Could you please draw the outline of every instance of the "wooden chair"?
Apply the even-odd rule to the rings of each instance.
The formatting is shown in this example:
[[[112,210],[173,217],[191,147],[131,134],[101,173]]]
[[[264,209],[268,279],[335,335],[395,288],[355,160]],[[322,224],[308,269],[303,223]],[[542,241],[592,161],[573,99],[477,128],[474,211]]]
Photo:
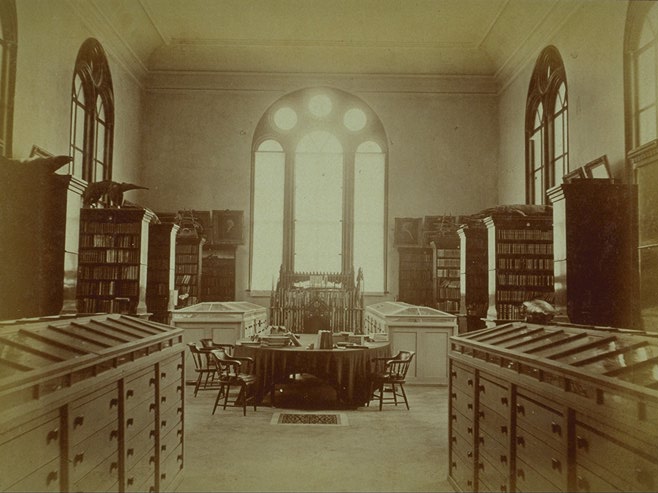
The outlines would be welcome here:
[[[212,414],[214,414],[219,403],[220,396],[224,395],[223,409],[226,410],[229,395],[231,387],[239,386],[240,390],[235,400],[234,404],[242,403],[243,413],[246,417],[246,408],[247,400],[252,399],[255,412],[257,408],[255,389],[255,385],[257,381],[256,375],[252,374],[254,362],[253,358],[245,357],[236,357],[228,356],[224,350],[216,349],[211,351],[217,370],[217,376],[220,386],[214,405]],[[249,388],[253,389],[249,396]]]
[[[381,367],[382,362],[384,365],[382,369],[371,374],[370,379],[370,400],[375,399],[379,399],[379,409],[381,412],[383,403],[394,403],[397,407],[398,401],[397,397],[402,397],[408,410],[409,406],[404,386],[406,375],[416,352],[408,351],[399,351],[395,357],[391,358],[375,358],[370,361]],[[391,397],[384,397],[385,392],[391,393]],[[401,393],[397,393],[399,388]]]
[[[192,355],[195,367],[195,371],[198,376],[195,384],[194,395],[196,397],[201,385],[202,379],[205,377],[203,389],[207,389],[209,380],[214,380],[218,369],[213,364],[209,364],[209,361],[207,353],[198,348],[197,343],[187,343],[188,346]]]

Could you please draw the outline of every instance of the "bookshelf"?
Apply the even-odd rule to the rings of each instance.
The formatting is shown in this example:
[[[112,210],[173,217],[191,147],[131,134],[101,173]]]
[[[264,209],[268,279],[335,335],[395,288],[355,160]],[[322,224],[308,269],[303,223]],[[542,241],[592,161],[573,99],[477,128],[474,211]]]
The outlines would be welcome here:
[[[606,179],[583,179],[559,185],[550,189],[547,194],[553,205],[554,219],[554,247],[555,295],[556,307],[572,324],[597,325],[631,328],[637,323],[635,264],[635,240],[636,222],[634,216],[634,205],[636,201],[636,185],[613,183]]]
[[[488,246],[487,229],[483,222],[478,220],[474,220],[460,226],[457,232],[460,240],[460,304],[461,312],[466,318],[466,329],[470,331],[485,327],[482,318],[486,317],[489,297],[488,288]]]
[[[489,296],[487,319],[498,321],[523,319],[524,315],[523,301],[539,298],[552,303],[554,286],[553,273],[553,221],[552,214],[530,216],[514,215],[496,215],[483,218],[487,229],[488,259],[488,286]]]
[[[442,311],[453,314],[459,313],[460,309],[460,241],[457,234],[452,232],[442,237],[436,238],[430,243],[432,254],[432,273],[433,277],[432,284],[435,303],[435,308]]]
[[[202,302],[211,301],[235,301],[235,247],[230,248],[215,249],[206,245],[206,251],[204,251],[202,262],[202,270],[203,274],[201,282],[201,293],[200,297]]]
[[[196,304],[199,302],[202,268],[202,249],[205,239],[196,235],[184,236],[179,233],[176,240],[175,259],[175,286],[178,293],[178,299],[176,304],[176,308],[180,308]]]
[[[117,313],[141,315],[146,313],[145,293],[146,289],[149,225],[154,216],[152,212],[142,209],[106,209],[80,209],[79,251],[77,287],[77,308],[79,313]]]
[[[151,224],[149,230],[149,239],[146,302],[147,308],[151,314],[151,320],[168,324],[170,320],[170,316],[175,304],[175,254],[176,236],[180,227],[172,223],[162,223],[160,224]]]
[[[398,247],[399,259],[399,288],[398,301],[401,301],[416,305],[427,306],[432,306],[433,293],[432,284],[432,249],[427,247]]]

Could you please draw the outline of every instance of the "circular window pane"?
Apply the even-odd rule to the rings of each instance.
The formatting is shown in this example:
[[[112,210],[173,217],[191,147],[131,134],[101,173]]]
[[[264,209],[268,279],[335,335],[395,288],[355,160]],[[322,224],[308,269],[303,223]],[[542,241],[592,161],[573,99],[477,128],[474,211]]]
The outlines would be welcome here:
[[[309,101],[309,109],[312,114],[317,117],[323,117],[329,114],[332,108],[332,104],[331,100],[327,95],[323,94],[319,94],[312,97]]]
[[[365,113],[361,110],[357,108],[352,108],[345,113],[344,118],[344,124],[349,130],[356,131],[363,129],[365,127],[367,119]]]
[[[282,107],[275,112],[274,117],[274,121],[277,126],[281,129],[286,130],[290,130],[296,125],[297,121],[297,114],[292,108],[288,107]]]

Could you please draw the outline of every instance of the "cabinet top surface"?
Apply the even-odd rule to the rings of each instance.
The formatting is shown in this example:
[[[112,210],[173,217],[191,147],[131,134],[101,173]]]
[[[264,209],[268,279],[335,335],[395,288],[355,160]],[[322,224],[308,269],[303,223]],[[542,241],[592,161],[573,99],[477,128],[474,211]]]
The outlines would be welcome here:
[[[367,306],[365,309],[366,311],[384,318],[417,319],[424,319],[429,321],[433,321],[441,319],[455,320],[456,316],[430,307],[424,306],[414,305],[404,302],[396,302],[388,301]]]
[[[244,302],[235,301],[231,302],[202,302],[173,311],[173,318],[176,319],[177,317],[188,318],[195,315],[199,317],[203,317],[212,316],[216,314],[245,314],[259,312],[266,312],[268,308],[249,302]]]

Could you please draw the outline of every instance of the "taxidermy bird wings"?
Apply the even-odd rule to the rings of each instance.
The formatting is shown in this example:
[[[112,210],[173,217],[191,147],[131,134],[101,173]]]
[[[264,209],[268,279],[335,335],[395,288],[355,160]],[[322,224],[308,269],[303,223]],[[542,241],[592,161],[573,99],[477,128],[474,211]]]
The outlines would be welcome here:
[[[135,189],[149,189],[146,187],[124,182],[119,183],[109,180],[102,180],[102,181],[90,183],[83,194],[83,206],[88,207],[96,206],[103,196],[107,194],[111,207],[121,207],[123,204],[123,196],[124,192]]]
[[[35,176],[44,176],[52,174],[66,164],[68,164],[73,158],[69,156],[62,155],[58,156],[42,157],[22,160],[9,159],[5,157],[0,157],[0,168],[4,171],[10,171],[14,173],[26,173]]]

